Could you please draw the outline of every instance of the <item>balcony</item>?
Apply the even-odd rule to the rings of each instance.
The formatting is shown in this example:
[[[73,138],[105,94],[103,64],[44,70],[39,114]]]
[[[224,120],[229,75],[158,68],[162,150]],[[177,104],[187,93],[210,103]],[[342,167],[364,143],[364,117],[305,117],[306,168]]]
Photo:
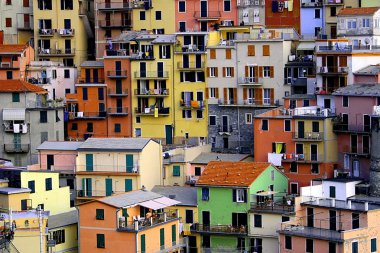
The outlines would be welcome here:
[[[191,230],[196,232],[203,233],[214,234],[229,235],[233,236],[240,235],[246,235],[248,231],[246,225],[237,226],[229,225],[209,225],[199,224],[196,224],[192,225]]]
[[[243,8],[248,7],[261,6],[265,6],[265,0],[238,0],[237,2],[237,6]]]
[[[175,52],[178,53],[205,53],[206,47],[203,45],[191,44],[187,44],[189,45],[179,45],[174,48]]]
[[[263,84],[263,78],[253,77],[240,77],[238,80],[238,84],[243,85],[253,85],[258,86]]]
[[[114,173],[119,174],[124,174],[130,176],[138,176],[139,174],[139,170],[140,166],[139,163],[136,163],[130,166],[125,166],[114,164],[110,166],[108,165],[93,165],[92,167],[88,167],[85,165],[77,165],[77,169],[76,172],[78,175],[95,174],[100,174],[98,175],[106,174],[110,174]]]
[[[302,0],[301,7],[321,7],[323,4],[323,0],[319,0],[312,2],[309,0]]]
[[[344,0],[326,0],[324,1],[325,5],[342,5],[344,4]]]
[[[347,43],[335,43],[335,45],[322,46],[318,46],[316,51],[319,52],[326,52],[333,53],[331,52],[338,53],[348,53],[352,52],[353,48],[352,45],[348,45]]]
[[[57,32],[61,37],[71,37],[75,35],[75,29],[58,29]]]
[[[333,131],[336,132],[344,132],[351,133],[349,132],[360,133],[370,133],[371,131],[371,127],[370,125],[352,124],[346,124],[339,122],[335,122],[333,125]]]
[[[14,143],[10,144],[4,144],[4,151],[7,153],[28,153],[30,149],[30,144],[23,144]]]
[[[221,133],[232,133],[233,130],[232,125],[228,124],[229,125],[219,125],[218,128],[218,132]]]
[[[134,77],[138,79],[168,79],[169,72],[167,71],[144,71],[146,72],[140,71],[135,71],[134,73]]]
[[[218,102],[219,106],[253,106],[268,107],[279,106],[277,105],[276,105],[274,100],[268,99],[270,98],[266,99],[260,100],[252,98],[248,98],[247,100],[237,101],[232,100],[234,99],[229,99],[223,100],[225,99],[219,99]]]
[[[122,2],[111,2],[109,3],[98,3],[97,6],[98,10],[101,11],[123,11],[130,10],[132,7],[133,6],[132,3],[126,2],[128,3]]]
[[[282,161],[285,162],[290,162],[307,163],[313,163],[324,162],[324,155],[322,154],[313,154],[305,153],[303,154],[290,154],[285,157],[287,158]]]
[[[54,36],[55,32],[55,29],[40,29],[42,28],[38,29],[38,33],[40,37],[49,37]]]
[[[322,228],[312,227],[307,227],[302,225],[294,224],[294,222],[286,222],[281,224],[281,228],[278,232],[281,234],[293,236],[297,236],[301,237],[317,239],[330,241],[333,242],[342,243],[343,241],[343,237],[341,232],[335,230],[331,230]]]
[[[115,71],[107,71],[107,77],[110,78],[116,79],[119,78],[127,78],[127,71],[125,70],[117,70]]]
[[[79,78],[78,78],[77,82],[80,84],[99,84],[104,83],[104,79],[102,78],[95,78],[81,77]]]
[[[348,67],[332,66],[322,66],[318,68],[317,69],[317,73],[321,75],[348,75],[349,69]]]
[[[135,114],[141,116],[145,116],[143,115],[150,116],[155,116],[155,110],[156,108],[151,108],[149,107],[145,108],[141,108],[137,107],[135,109]],[[163,107],[159,108],[156,109],[158,109],[158,116],[168,116],[170,113],[170,108],[168,107]]]
[[[0,69],[19,69],[18,62],[8,61],[10,62],[0,62]]]
[[[206,100],[201,101],[191,100],[182,100],[181,98],[180,103],[181,110],[182,109],[204,109]]]
[[[38,55],[42,57],[53,57],[58,56],[56,57],[67,56],[74,56],[75,54],[75,49],[71,48],[61,49],[54,49],[50,48],[50,49],[39,48],[38,51]]]
[[[133,94],[139,97],[162,97],[169,96],[169,89],[135,89]]]
[[[102,112],[69,112],[69,118],[74,119],[81,119],[85,120],[90,119],[102,119],[106,118],[107,114],[108,113],[104,111]]]
[[[293,140],[300,141],[322,141],[324,137],[324,133],[322,132],[293,132]]]
[[[128,107],[117,107],[115,108],[108,108],[107,113],[109,114],[107,115],[116,116],[124,116],[128,115]]]
[[[194,18],[200,21],[214,21],[219,20],[221,16],[221,12],[219,11],[196,11],[194,14]]]
[[[13,121],[4,121],[3,125],[4,127],[4,132],[13,133],[17,133],[24,134],[29,133],[29,123],[13,123]]]
[[[117,19],[113,20],[99,20],[99,27],[104,28],[127,28],[132,26],[132,21],[127,19],[128,20],[124,20]]]
[[[344,145],[342,151],[343,153],[357,156],[361,156],[368,157],[370,154],[370,148],[368,145],[367,147],[363,146],[354,146]]]
[[[197,70],[203,70],[205,66],[205,65],[204,61],[198,62],[187,62],[187,63],[180,61],[181,62],[177,62],[177,68],[180,70],[190,70],[188,71]]]
[[[120,97],[124,96],[128,96],[128,89],[116,89],[118,88],[114,89],[108,88],[108,96]]]
[[[17,29],[20,30],[30,31],[33,30],[33,24],[30,22],[24,22],[26,21],[22,22],[19,25],[18,23]]]
[[[52,78],[37,78],[31,77],[33,78],[28,78],[28,82],[33,84],[40,85],[44,85],[51,84]]]
[[[295,209],[294,204],[289,205],[285,203],[285,204],[281,202],[274,202],[266,204],[264,203],[258,203],[255,202],[251,203],[251,211],[253,212],[264,213],[268,213],[287,214],[294,213]]]

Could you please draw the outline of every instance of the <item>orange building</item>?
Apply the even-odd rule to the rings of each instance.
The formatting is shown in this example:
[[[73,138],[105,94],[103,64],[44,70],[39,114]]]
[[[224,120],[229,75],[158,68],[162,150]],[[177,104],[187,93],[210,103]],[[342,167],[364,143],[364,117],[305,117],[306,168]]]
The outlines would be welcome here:
[[[14,44],[10,44],[6,45],[0,44],[0,80],[13,79],[19,79],[23,80],[26,76],[25,69],[26,71],[26,67],[30,62],[30,61],[34,60],[34,49],[30,46],[26,44],[24,45]]]
[[[179,239],[179,218],[178,211],[171,206],[179,204],[179,202],[163,196],[159,194],[143,190],[136,191],[99,199],[79,205],[79,230],[80,252],[110,252],[114,253],[123,252],[178,252],[187,244]]]
[[[265,0],[265,23],[266,27],[270,28],[281,27],[294,27],[300,33],[300,0],[281,1],[275,0]]]

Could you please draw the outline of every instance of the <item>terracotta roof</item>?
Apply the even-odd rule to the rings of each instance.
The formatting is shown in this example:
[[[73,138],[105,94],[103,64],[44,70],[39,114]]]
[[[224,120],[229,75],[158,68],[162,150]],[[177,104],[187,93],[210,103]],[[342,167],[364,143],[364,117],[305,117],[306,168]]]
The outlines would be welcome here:
[[[39,86],[20,80],[0,80],[0,92],[4,93],[7,92],[30,92],[43,93],[47,92],[46,90]]]
[[[216,161],[211,161],[206,168],[198,180],[197,185],[207,185],[224,186],[228,186],[249,187],[263,171],[268,168],[272,164],[265,162],[238,162]]]
[[[24,51],[27,46],[26,44],[4,44],[0,45],[0,54],[3,53],[20,53]]]
[[[377,12],[380,8],[378,7],[363,7],[361,8],[344,8],[339,11],[338,16],[341,15],[372,15]]]

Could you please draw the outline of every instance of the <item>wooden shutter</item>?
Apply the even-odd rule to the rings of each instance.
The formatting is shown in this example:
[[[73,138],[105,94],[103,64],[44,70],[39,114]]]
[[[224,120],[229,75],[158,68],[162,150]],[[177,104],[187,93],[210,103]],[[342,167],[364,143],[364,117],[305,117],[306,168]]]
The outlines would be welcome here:
[[[248,56],[255,56],[255,45],[248,45]]]
[[[234,77],[234,67],[231,67],[231,77]]]
[[[215,49],[210,49],[210,59],[216,59],[216,53]]]
[[[249,75],[249,66],[245,66],[245,77],[248,77]]]
[[[206,98],[209,98],[209,88],[206,88],[205,90],[205,94]]]
[[[207,67],[206,73],[207,71],[206,76],[209,77],[210,77],[210,67]]]
[[[263,77],[263,67],[261,66],[258,67],[259,71],[258,69],[259,75],[259,77]]]
[[[274,78],[274,67],[272,66],[270,66],[270,78]]]
[[[215,72],[214,70],[215,77],[218,77],[218,67],[215,67]]]
[[[237,104],[237,88],[233,88],[233,96],[234,104]]]
[[[132,186],[132,179],[125,179],[125,192],[127,192],[132,191],[133,187]],[[123,210],[125,210],[124,208]]]
[[[247,88],[243,88],[243,100],[246,100],[247,98]]]
[[[223,98],[226,104],[227,100],[227,88],[224,88],[223,91],[223,95],[224,97]]]
[[[216,88],[215,97],[218,98],[219,98],[219,88]]]
[[[270,46],[268,45],[263,45],[263,56],[270,56]]]
[[[255,104],[260,105],[261,105],[263,101],[262,100],[263,96],[262,91],[263,93],[262,88],[255,88]]]
[[[225,49],[226,51],[225,50],[226,54],[226,59],[231,59],[231,49]]]
[[[12,27],[12,18],[6,18],[6,27]]]
[[[274,104],[274,88],[271,88],[270,91],[270,104]]]
[[[226,75],[226,67],[223,67],[222,69],[223,73],[223,77],[227,76]]]
[[[254,75],[255,79],[257,79],[259,75],[258,70],[259,72],[258,66],[254,66]],[[256,81],[257,83],[257,80]]]
[[[342,67],[347,67],[347,56],[339,56],[339,66]]]
[[[23,7],[29,7],[29,0],[23,0]]]

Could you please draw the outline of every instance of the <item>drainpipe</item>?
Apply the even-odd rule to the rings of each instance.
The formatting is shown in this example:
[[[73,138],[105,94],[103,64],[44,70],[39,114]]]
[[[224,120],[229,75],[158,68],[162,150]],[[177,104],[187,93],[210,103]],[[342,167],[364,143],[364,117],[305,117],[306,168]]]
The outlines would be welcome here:
[[[79,216],[80,218],[79,211],[79,207],[77,206],[74,207],[76,208],[78,215],[78,223],[77,227],[78,225],[77,231],[78,229],[78,236],[77,240],[78,246],[78,252],[82,252],[80,250],[80,238],[79,240],[80,236],[80,220]]]

